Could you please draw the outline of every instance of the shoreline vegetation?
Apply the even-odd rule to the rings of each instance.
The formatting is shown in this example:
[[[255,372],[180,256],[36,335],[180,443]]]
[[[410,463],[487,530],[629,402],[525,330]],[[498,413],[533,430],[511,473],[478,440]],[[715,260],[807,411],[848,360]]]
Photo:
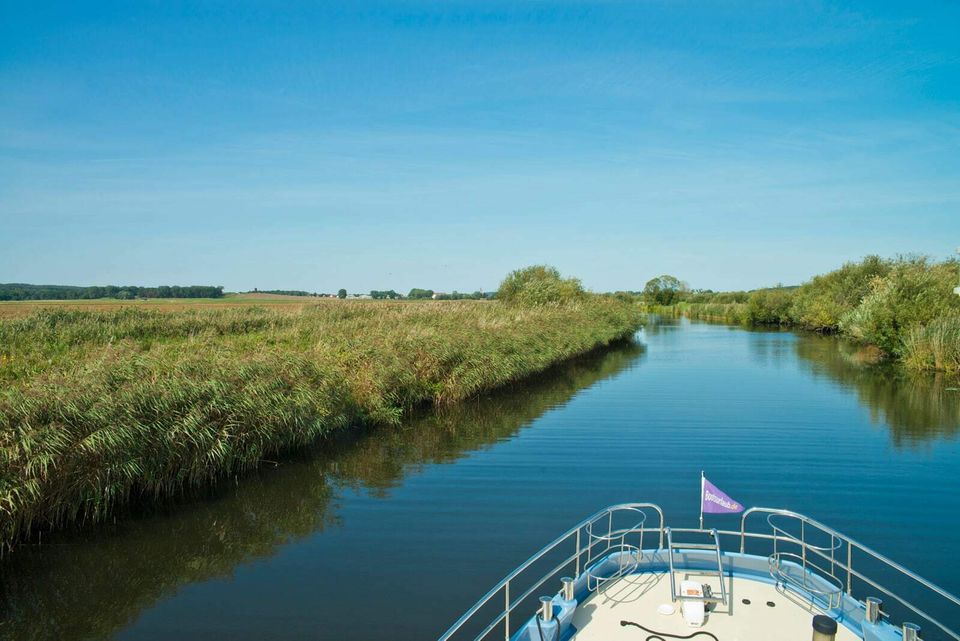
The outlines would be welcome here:
[[[128,308],[111,311],[41,309],[24,317],[0,319],[0,548],[9,547],[39,531],[104,521],[126,505],[155,501],[241,473],[271,459],[354,425],[396,424],[411,408],[450,404],[529,377],[564,361],[631,337],[643,318],[637,305],[584,291],[577,279],[563,279],[553,268],[535,267],[510,273],[494,301],[428,302],[342,302],[282,308],[248,307],[167,311]]]
[[[876,350],[876,360],[899,360],[909,369],[919,371],[939,371],[960,375],[960,297],[955,293],[960,265],[956,260],[937,262],[924,257],[900,257],[891,259],[869,256],[858,262],[848,263],[836,270],[816,277],[798,287],[779,287],[743,292],[687,291],[677,279],[667,281],[668,291],[656,283],[657,290],[644,296],[645,309],[650,312],[686,316],[690,318],[751,326],[777,326],[839,335]]]
[[[639,343],[623,343],[562,363],[546,374],[497,392],[494,398],[454,404],[413,416],[398,429],[348,430],[288,458],[285,465],[253,472],[244,482],[215,491],[216,501],[198,499],[181,508],[177,505],[146,511],[107,531],[120,536],[56,536],[57,543],[81,542],[75,545],[55,545],[35,555],[26,547],[7,557],[0,580],[0,620],[8,627],[2,628],[9,639],[64,639],[63,630],[69,628],[77,639],[109,639],[146,608],[195,581],[229,577],[238,564],[269,559],[284,545],[328,528],[340,518],[339,494],[342,487],[356,488],[379,495],[387,494],[414,470],[431,463],[451,463],[516,434],[535,418],[564,405],[581,391],[626,369],[644,352]],[[171,525],[166,517],[174,511],[177,515]]]

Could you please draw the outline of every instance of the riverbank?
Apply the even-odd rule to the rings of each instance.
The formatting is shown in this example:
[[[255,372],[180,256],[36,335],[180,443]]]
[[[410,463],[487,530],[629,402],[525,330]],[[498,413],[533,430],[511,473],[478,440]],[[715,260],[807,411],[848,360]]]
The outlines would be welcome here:
[[[648,305],[648,311],[703,320],[751,326],[780,326],[825,333],[835,333],[859,343],[876,348],[880,356],[900,361],[909,369],[947,372],[960,375],[960,297],[954,291],[958,281],[958,261],[935,262],[924,258],[883,259],[871,255],[857,263],[849,263],[836,270],[816,277],[798,287],[778,287],[745,292],[704,292],[686,293],[685,299],[668,306]]]
[[[462,460],[513,438],[549,411],[560,411],[572,398],[600,381],[616,377],[640,359],[644,349],[635,342],[624,342],[566,362],[526,381],[472,400],[405,417],[402,426],[340,431],[336,436],[286,458],[283,465],[259,468],[238,484],[226,483],[216,489],[213,500],[204,492],[198,498],[152,508],[97,531],[55,534],[42,546],[21,546],[0,561],[0,638],[70,641],[114,638],[144,611],[195,583],[234,577],[236,567],[255,562],[269,565],[283,548],[332,532],[343,531],[342,508],[345,487],[384,502],[410,476],[431,465],[455,466]],[[386,563],[387,574],[398,562],[398,555],[416,554],[416,545],[399,545]],[[395,528],[383,535],[395,542],[412,528]],[[321,557],[347,560],[352,556],[341,548]],[[341,582],[357,574],[340,568],[333,574]],[[420,522],[438,517],[418,514]],[[277,599],[274,590],[265,599]]]
[[[34,532],[68,524],[103,521],[125,504],[155,500],[231,476],[351,425],[397,423],[407,409],[424,404],[448,404],[538,373],[558,363],[631,336],[641,324],[636,307],[606,297],[588,296],[568,304],[523,308],[495,302],[341,302],[281,310],[256,307],[165,312],[136,309],[102,312],[43,310],[24,317],[0,321],[0,465],[0,543],[8,546]]]

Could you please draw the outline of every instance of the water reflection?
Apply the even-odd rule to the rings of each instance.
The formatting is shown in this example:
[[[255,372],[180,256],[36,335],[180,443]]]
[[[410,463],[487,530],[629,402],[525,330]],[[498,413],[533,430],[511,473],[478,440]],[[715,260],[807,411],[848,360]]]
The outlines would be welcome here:
[[[280,544],[326,528],[335,517],[328,511],[333,494],[324,476],[311,476],[309,466],[299,466],[246,480],[234,491],[179,507],[176,516],[146,516],[90,534],[75,535],[61,534],[43,545],[19,547],[3,561],[0,582],[0,637],[12,639],[74,639],[107,638],[160,598],[174,593],[179,585],[229,575],[235,566],[273,553]]]
[[[935,438],[955,437],[960,430],[960,393],[957,382],[940,375],[910,373],[895,364],[876,363],[877,355],[871,349],[831,337],[804,334],[798,336],[795,345],[798,360],[813,376],[839,382],[843,387],[855,391],[862,405],[867,409],[874,424],[887,426],[896,447],[912,447]]]
[[[39,546],[22,546],[0,562],[0,637],[19,640],[108,638],[131,623],[145,609],[187,584],[230,575],[237,566],[274,554],[282,544],[337,526],[337,495],[346,487],[385,495],[409,473],[422,465],[455,461],[467,453],[509,438],[547,410],[565,404],[579,391],[636,364],[644,349],[631,341],[553,369],[540,380],[410,420],[402,427],[342,437],[272,469],[265,469],[231,487],[219,488],[213,495],[126,519],[123,523],[85,533],[60,533]]]
[[[791,367],[795,361],[814,378],[828,380],[856,393],[860,403],[868,410],[872,424],[887,428],[895,447],[914,447],[937,438],[954,438],[960,431],[960,380],[940,374],[910,372],[896,363],[883,362],[876,348],[857,344],[837,337],[777,328],[755,328],[743,326],[723,325],[734,336],[742,336],[744,332],[750,334],[748,345],[751,357],[757,365],[780,368]],[[677,319],[666,318],[661,321],[666,326],[674,325]],[[692,321],[692,325],[718,326],[704,321]]]
[[[691,324],[691,321],[681,316],[667,316],[659,314],[648,314],[643,329],[644,334],[649,335],[658,335],[667,332],[672,332],[684,326]]]
[[[728,328],[735,336],[741,332],[746,331],[752,334],[749,344],[749,349],[752,362],[758,365],[778,368],[791,367],[796,359],[794,343],[797,339],[797,335],[789,330],[777,328],[744,328],[732,326]]]
[[[383,491],[400,482],[410,467],[456,460],[465,453],[512,437],[518,430],[550,409],[566,403],[577,392],[618,373],[635,362],[644,353],[641,345],[631,342],[619,345],[611,350],[594,354],[556,368],[536,382],[520,384],[513,388],[444,408],[407,422],[404,427],[394,430],[379,430],[365,439],[352,439],[330,456],[317,460],[337,483],[374,491]]]

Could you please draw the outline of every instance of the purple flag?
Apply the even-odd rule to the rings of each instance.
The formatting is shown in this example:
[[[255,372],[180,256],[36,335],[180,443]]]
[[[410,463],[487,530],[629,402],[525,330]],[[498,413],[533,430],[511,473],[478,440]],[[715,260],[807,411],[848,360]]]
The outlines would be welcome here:
[[[702,512],[715,514],[724,513],[738,513],[744,511],[744,506],[735,501],[702,476]]]

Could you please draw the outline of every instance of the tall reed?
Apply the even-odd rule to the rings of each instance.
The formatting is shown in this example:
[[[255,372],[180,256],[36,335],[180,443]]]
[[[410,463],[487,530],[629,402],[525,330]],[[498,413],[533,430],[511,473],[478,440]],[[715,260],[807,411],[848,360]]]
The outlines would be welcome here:
[[[641,320],[634,307],[609,298],[590,296],[569,305],[517,308],[494,302],[337,302],[284,310],[241,308],[167,313],[127,309],[118,312],[42,311],[24,318],[0,321],[0,543],[10,544],[38,528],[100,521],[125,504],[166,496],[243,471],[286,450],[311,443],[337,429],[360,423],[397,423],[405,409],[424,403],[448,404],[539,372],[558,362],[632,335]]]
[[[910,368],[919,369],[941,370],[952,373],[960,373],[960,316],[952,315],[938,318],[924,325],[915,325],[908,330],[903,340],[902,353],[904,361]]]

